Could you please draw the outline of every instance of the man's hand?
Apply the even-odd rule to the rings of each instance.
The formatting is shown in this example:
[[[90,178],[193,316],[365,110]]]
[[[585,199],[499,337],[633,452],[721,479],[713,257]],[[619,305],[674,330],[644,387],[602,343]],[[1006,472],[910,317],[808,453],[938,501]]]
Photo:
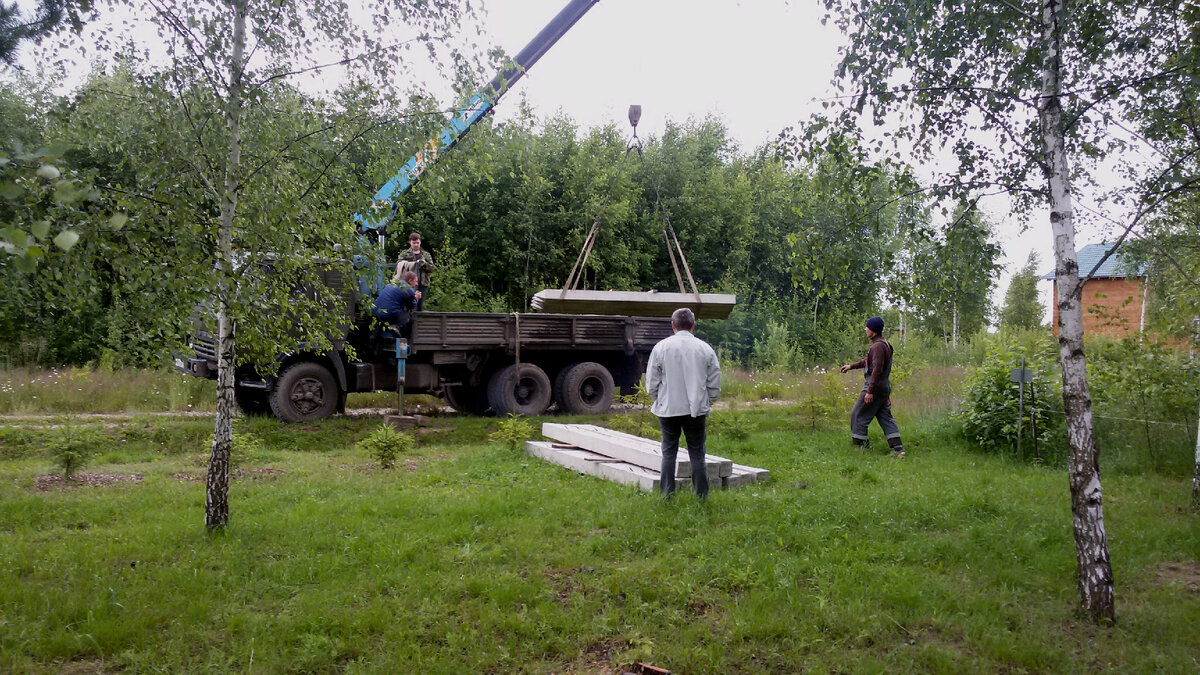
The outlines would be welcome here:
[[[874,399],[874,395],[871,393],[866,393],[864,396],[864,403],[868,404],[872,403]]]
[[[422,292],[418,290],[414,292],[414,297],[418,300],[422,298]]]
[[[845,365],[840,366],[840,372],[843,373],[849,372],[847,371],[851,369],[850,363]]]

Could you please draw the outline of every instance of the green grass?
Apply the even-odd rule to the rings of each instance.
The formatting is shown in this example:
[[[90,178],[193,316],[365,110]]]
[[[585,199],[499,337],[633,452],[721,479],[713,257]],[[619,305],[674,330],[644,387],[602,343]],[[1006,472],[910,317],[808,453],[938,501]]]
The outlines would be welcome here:
[[[1098,628],[1076,617],[1075,565],[1066,478],[1062,469],[1016,464],[969,450],[940,415],[903,423],[909,457],[887,460],[879,437],[872,453],[849,447],[842,429],[805,433],[796,411],[783,405],[741,408],[752,433],[743,439],[715,435],[710,451],[773,471],[768,483],[717,494],[705,505],[684,494],[671,503],[486,444],[499,420],[447,417],[389,472],[352,448],[376,426],[375,419],[335,419],[306,426],[283,426],[269,419],[238,420],[237,433],[258,438],[258,450],[240,466],[283,469],[274,475],[250,474],[231,483],[231,525],[216,535],[203,531],[204,484],[172,477],[179,472],[203,473],[209,420],[146,419],[104,428],[112,448],[85,471],[141,473],[142,485],[34,491],[32,480],[52,467],[39,448],[42,429],[8,427],[0,457],[0,638],[0,672],[118,671],[371,672],[607,672],[641,659],[683,673],[835,671],[900,672],[1196,672],[1200,647],[1186,627],[1200,625],[1200,519],[1187,510],[1191,476],[1105,475],[1105,514],[1117,588],[1118,623]]]

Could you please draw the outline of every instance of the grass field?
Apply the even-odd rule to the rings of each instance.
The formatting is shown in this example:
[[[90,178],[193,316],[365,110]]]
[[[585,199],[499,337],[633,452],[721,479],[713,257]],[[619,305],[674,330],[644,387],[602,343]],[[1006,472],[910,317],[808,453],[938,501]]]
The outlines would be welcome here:
[[[43,451],[47,423],[27,421],[0,426],[0,600],[0,672],[538,672],[611,673],[640,660],[683,673],[836,671],[857,672],[1196,672],[1200,667],[1200,519],[1187,509],[1191,477],[1127,473],[1105,476],[1106,520],[1117,590],[1118,623],[1101,628],[1076,618],[1075,566],[1065,471],[978,454],[961,440],[943,413],[898,413],[910,455],[901,462],[849,447],[838,417],[832,429],[818,429],[798,404],[753,405],[748,394],[737,412],[750,435],[712,437],[710,451],[773,472],[769,483],[716,494],[704,505],[685,494],[671,503],[530,458],[487,441],[498,420],[442,417],[393,471],[380,470],[353,444],[376,428],[376,420],[339,418],[312,425],[283,426],[271,419],[239,419],[236,434],[249,439],[231,488],[231,524],[217,535],[203,531],[205,453],[212,420],[155,416],[91,422],[105,433],[105,450],[84,472],[141,475],[142,481],[92,487],[43,483],[53,466]]]

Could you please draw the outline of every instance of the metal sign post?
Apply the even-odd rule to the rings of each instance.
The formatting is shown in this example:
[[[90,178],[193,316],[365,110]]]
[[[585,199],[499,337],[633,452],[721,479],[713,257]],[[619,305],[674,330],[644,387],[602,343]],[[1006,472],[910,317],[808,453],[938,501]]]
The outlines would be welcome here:
[[[1026,368],[1026,358],[1021,356],[1021,368],[1012,370],[1010,377],[1012,381],[1018,383],[1019,387],[1018,420],[1017,418],[1017,442],[1016,446],[1017,454],[1020,455],[1022,430],[1024,383],[1033,383],[1033,375],[1032,371]]]
[[[397,362],[397,415],[403,415],[403,395],[405,386],[406,372],[406,360],[409,353],[409,346],[407,340],[403,338],[398,338],[395,343],[395,350]]]

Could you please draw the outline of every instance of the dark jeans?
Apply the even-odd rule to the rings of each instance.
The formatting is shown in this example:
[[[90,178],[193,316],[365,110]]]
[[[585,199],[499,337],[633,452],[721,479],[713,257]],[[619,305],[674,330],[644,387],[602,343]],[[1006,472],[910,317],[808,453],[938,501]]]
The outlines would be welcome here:
[[[675,490],[675,480],[676,462],[681,432],[685,435],[691,467],[693,486],[697,496],[702,500],[707,498],[709,487],[705,462],[706,445],[706,416],[694,417],[686,415],[671,417],[660,417],[662,461],[660,475],[660,492],[665,497],[669,497]]]

